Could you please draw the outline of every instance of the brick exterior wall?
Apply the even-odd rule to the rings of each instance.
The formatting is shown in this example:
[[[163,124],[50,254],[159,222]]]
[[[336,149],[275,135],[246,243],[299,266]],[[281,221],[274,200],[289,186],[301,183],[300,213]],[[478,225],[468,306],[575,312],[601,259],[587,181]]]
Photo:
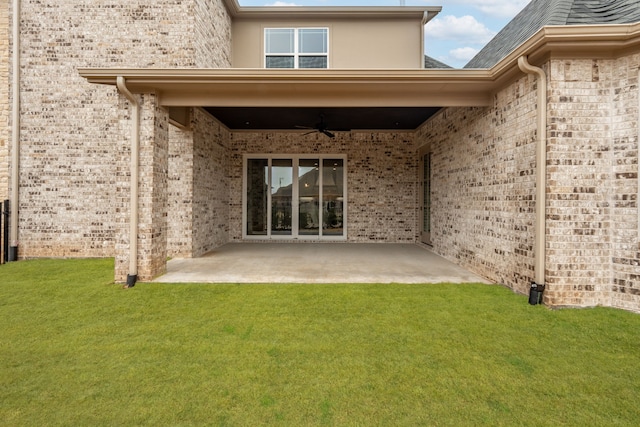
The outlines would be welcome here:
[[[20,257],[57,256],[113,256],[120,237],[122,200],[128,198],[115,193],[128,192],[128,186],[120,185],[118,174],[128,174],[127,158],[122,156],[122,143],[128,143],[130,131],[124,100],[115,88],[89,84],[77,74],[78,67],[229,67],[230,19],[221,0],[198,0],[180,2],[161,0],[155,2],[122,0],[105,3],[91,0],[50,1],[24,0],[22,4],[22,40],[23,50],[22,103],[30,109],[22,115],[20,215]],[[0,181],[5,172],[0,162]],[[5,149],[0,145],[0,160]]]
[[[553,60],[549,80],[549,117],[550,123],[548,153],[549,175],[549,253],[548,280],[554,291],[549,302],[555,305],[604,305],[638,310],[640,306],[640,253],[638,229],[638,125],[639,115],[638,84],[639,54],[615,60]]]
[[[170,143],[168,149],[168,180],[167,184],[168,200],[168,256],[173,257],[193,257],[193,223],[192,219],[193,203],[193,162],[194,158],[193,151],[193,123],[190,129],[184,131],[170,125],[169,132]]]
[[[612,86],[609,93],[613,101],[612,139],[613,147],[613,169],[612,214],[610,225],[613,229],[612,238],[612,268],[613,280],[611,298],[611,306],[632,310],[640,311],[640,214],[638,208],[638,197],[640,193],[638,156],[639,158],[640,116],[640,53],[615,61],[612,65]]]
[[[640,311],[640,241],[638,226],[638,125],[640,113],[638,87],[640,55],[632,55],[615,60],[553,60],[544,67],[548,74],[547,205],[546,303],[555,306],[611,306]],[[486,108],[449,108],[422,126],[416,135],[418,145],[430,144],[432,152],[432,240],[436,252],[490,279],[524,294],[533,278],[533,261],[535,194],[536,78],[524,76],[496,94],[493,106]]]
[[[532,77],[524,77],[496,95],[493,106],[486,108],[448,108],[421,127],[415,136],[419,145],[430,144],[432,155],[432,213],[431,238],[435,252],[493,281],[504,284],[520,292],[526,292],[533,278],[534,213],[535,209],[535,83]]]
[[[172,257],[197,257],[229,241],[229,145],[230,132],[209,114],[203,110],[197,108],[192,110],[189,130],[183,132],[172,127],[169,150],[169,165],[168,254]]]
[[[4,1],[0,3],[0,202],[9,197],[9,149],[10,143],[9,130],[10,98],[9,100],[10,55],[9,39],[10,27],[9,1]]]
[[[335,140],[316,133],[304,136],[297,132],[266,133],[236,132],[231,135],[230,173],[231,181],[230,239],[236,241],[242,238],[242,172],[244,154],[347,154],[347,189],[348,207],[347,236],[349,242],[359,242],[414,243],[417,237],[417,205],[418,159],[413,133],[371,132],[361,132],[337,133]]]
[[[193,208],[193,256],[200,256],[219,246],[229,242],[230,194],[230,185],[229,148],[230,134],[228,130],[203,110],[196,109],[194,116],[194,154],[193,173],[194,179]]]
[[[141,123],[139,157],[139,198],[138,207],[139,211],[138,242],[138,277],[142,280],[150,280],[165,272],[167,253],[167,226],[168,184],[169,132],[168,112],[157,105],[157,96],[149,94],[141,97]],[[122,282],[126,281],[129,264],[129,227],[130,209],[129,196],[130,192],[129,169],[123,167],[117,177],[118,199],[115,261],[116,281]],[[119,165],[130,165],[131,144],[129,140],[123,139],[121,143]],[[126,116],[123,121],[124,127],[130,127]]]
[[[193,16],[195,15],[193,40],[195,51],[195,66],[199,68],[229,68],[231,65],[231,19],[226,9],[221,0],[195,0]]]

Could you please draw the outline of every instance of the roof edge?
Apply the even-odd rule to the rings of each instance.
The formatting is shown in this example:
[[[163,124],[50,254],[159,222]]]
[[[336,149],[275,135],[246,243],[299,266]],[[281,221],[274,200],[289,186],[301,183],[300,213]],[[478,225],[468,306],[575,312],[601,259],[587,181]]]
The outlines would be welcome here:
[[[240,6],[237,0],[223,0],[231,16],[240,19],[245,18],[249,19],[266,18],[290,17],[297,18],[357,17],[380,18],[414,18],[423,20],[425,24],[436,16],[442,10],[442,6],[426,6],[422,7],[414,6],[278,6],[256,7],[246,7]]]
[[[487,69],[496,80],[500,80],[507,74],[520,71],[517,62],[520,56],[527,56],[533,65],[540,65],[547,59],[551,57],[581,58],[592,57],[600,59],[605,58],[615,58],[620,56],[630,49],[640,49],[640,22],[631,24],[576,25],[558,26],[544,26],[523,43],[518,46],[492,67]],[[470,70],[483,68],[464,68]]]

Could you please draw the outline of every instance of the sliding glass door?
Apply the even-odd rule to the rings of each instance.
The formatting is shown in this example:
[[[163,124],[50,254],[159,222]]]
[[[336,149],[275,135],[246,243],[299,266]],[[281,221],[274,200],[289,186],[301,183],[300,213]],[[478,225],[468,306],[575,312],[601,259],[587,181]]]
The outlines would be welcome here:
[[[244,169],[243,238],[294,239],[345,239],[346,203],[345,167],[347,158],[338,155],[326,156],[245,156]]]

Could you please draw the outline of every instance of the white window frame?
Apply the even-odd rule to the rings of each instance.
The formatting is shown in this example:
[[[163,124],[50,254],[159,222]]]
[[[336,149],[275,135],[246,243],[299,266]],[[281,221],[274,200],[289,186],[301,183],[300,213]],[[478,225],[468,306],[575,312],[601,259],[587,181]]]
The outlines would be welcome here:
[[[242,238],[248,240],[274,240],[307,241],[346,241],[348,228],[347,165],[347,156],[343,154],[313,154],[243,154],[242,196]],[[339,236],[335,235],[323,235],[322,228],[322,218],[319,219],[320,227],[318,235],[273,235],[271,228],[271,191],[268,192],[267,235],[247,235],[247,168],[249,159],[267,159],[269,171],[268,181],[271,182],[271,168],[273,159],[292,159],[292,210],[297,213],[299,204],[298,168],[300,159],[317,159],[322,166],[324,159],[341,159],[343,163],[343,234]],[[292,216],[292,228],[299,232],[297,215]],[[323,174],[319,172],[319,187],[323,187]]]
[[[330,39],[329,41],[330,34],[329,27],[265,27],[263,31],[263,67],[267,69],[267,56],[292,56],[294,59],[294,68],[268,68],[271,69],[326,69],[330,68],[329,59]],[[290,53],[274,54],[276,53],[267,53],[267,34],[268,30],[294,30],[294,51]],[[299,34],[300,30],[326,30],[326,52],[310,53],[299,53]],[[306,56],[326,56],[326,68],[299,68],[299,58]]]

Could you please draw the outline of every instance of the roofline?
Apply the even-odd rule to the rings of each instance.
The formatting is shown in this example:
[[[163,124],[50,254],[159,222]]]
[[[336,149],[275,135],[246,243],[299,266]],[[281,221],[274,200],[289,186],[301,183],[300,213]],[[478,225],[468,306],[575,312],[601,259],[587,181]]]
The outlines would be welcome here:
[[[128,88],[134,93],[158,93],[160,105],[171,106],[317,106],[335,107],[398,106],[466,106],[489,105],[488,85],[493,82],[488,70],[409,69],[322,69],[296,70],[264,69],[79,69],[79,73],[91,83],[115,85],[118,76],[124,77]]]
[[[530,63],[534,65],[540,65],[547,60],[554,57],[571,58],[591,58],[602,59],[619,57],[629,51],[640,49],[640,22],[631,24],[579,25],[553,26],[545,26],[517,47],[490,69],[495,78],[499,79],[514,69],[519,72],[517,61],[520,56],[526,55]],[[474,68],[466,68],[470,71]]]
[[[439,107],[462,106],[491,106],[493,93],[522,74],[517,63],[519,57],[526,56],[531,64],[539,65],[553,57],[572,58],[614,58],[626,53],[640,50],[640,23],[628,24],[544,27],[490,69],[317,69],[307,70],[259,69],[143,69],[115,68],[81,68],[78,72],[91,83],[115,85],[119,76],[123,76],[132,93],[156,93],[162,106],[314,106],[319,107],[402,106]]]
[[[442,6],[409,7],[405,6],[336,6],[332,7],[312,6],[280,6],[258,7],[241,7],[237,0],[223,0],[229,13],[234,19],[281,18],[374,18],[388,19],[392,18],[421,19],[424,25],[442,11]]]

